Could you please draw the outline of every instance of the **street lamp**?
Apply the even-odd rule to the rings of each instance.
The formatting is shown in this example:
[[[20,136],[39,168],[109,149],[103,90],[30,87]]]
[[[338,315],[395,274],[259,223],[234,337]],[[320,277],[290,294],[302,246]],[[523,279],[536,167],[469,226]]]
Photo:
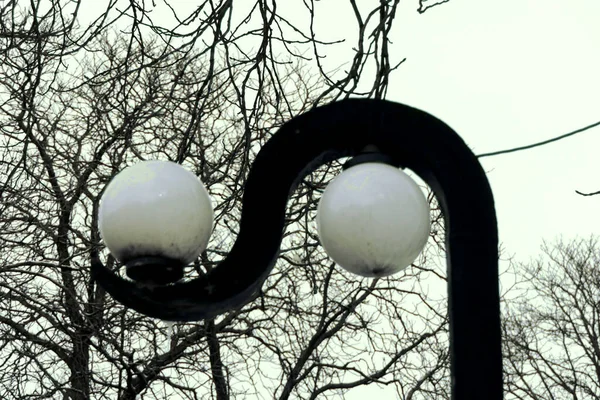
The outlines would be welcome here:
[[[400,169],[392,165],[367,159],[364,163],[356,163],[360,156],[351,161],[352,167],[344,171],[328,185],[319,202],[316,219],[318,234],[320,241],[326,252],[338,265],[355,274],[367,277],[381,277],[393,274],[407,267],[418,257],[426,243],[430,232],[430,212],[429,205],[416,182]]]
[[[212,225],[212,206],[200,181],[175,164],[162,162],[144,163],[118,175],[108,186],[101,202],[99,226],[105,242],[114,256],[126,265],[128,276],[135,280],[125,280],[103,266],[95,252],[92,261],[92,276],[119,302],[146,315],[167,320],[191,321],[212,317],[245,304],[253,299],[275,264],[284,228],[286,203],[290,194],[305,176],[323,164],[342,157],[352,157],[347,169],[330,184],[320,201],[317,220],[321,241],[329,255],[345,269],[367,276],[385,276],[409,265],[422,249],[429,232],[429,213],[420,190],[398,167],[409,168],[424,180],[435,193],[445,218],[447,250],[452,398],[456,400],[502,399],[502,375],[498,271],[498,239],[493,197],[484,171],[471,151],[453,130],[430,114],[407,106],[382,100],[348,99],[316,108],[289,121],[265,144],[256,157],[246,181],[238,236],[228,256],[207,274],[187,282],[178,282],[184,266],[197,257],[206,245]],[[360,218],[362,231],[349,231],[348,218]],[[190,216],[177,221],[178,215]],[[382,224],[379,229],[369,224]],[[354,198],[347,194],[354,189]]]
[[[146,161],[128,168],[118,174],[110,183],[103,193],[99,210],[99,230],[106,246],[114,257],[126,266],[127,275],[133,280],[151,285],[155,284],[162,285],[179,281],[184,275],[184,266],[192,263],[207,246],[212,229],[214,214],[208,193],[197,177],[176,163],[157,161]]]

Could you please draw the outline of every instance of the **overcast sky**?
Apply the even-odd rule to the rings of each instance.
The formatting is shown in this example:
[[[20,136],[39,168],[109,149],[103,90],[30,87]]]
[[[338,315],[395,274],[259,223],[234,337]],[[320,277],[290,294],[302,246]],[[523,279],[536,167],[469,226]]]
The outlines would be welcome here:
[[[392,58],[398,61],[406,56],[407,60],[392,76],[388,99],[405,103],[430,112],[453,127],[477,154],[521,146],[558,136],[600,120],[600,0],[452,0],[421,15],[417,11],[418,1],[402,0],[393,29]],[[507,256],[512,255],[522,262],[538,254],[542,239],[552,240],[562,234],[565,238],[600,233],[600,196],[582,197],[574,191],[592,192],[600,190],[600,126],[564,140],[534,149],[481,159],[492,185],[496,201],[501,241]],[[349,38],[356,29],[349,2],[342,0],[321,0],[316,3],[317,31],[329,39]],[[328,53],[327,63],[331,68],[352,59],[352,39]],[[354,389],[352,398],[377,394],[379,389]],[[397,397],[389,392],[377,398],[392,399]],[[377,0],[362,0],[371,9]],[[282,3],[279,7],[293,7],[296,2]],[[180,1],[190,6],[196,2]]]
[[[406,61],[392,76],[387,98],[422,109],[445,121],[459,133],[476,154],[516,147],[548,139],[600,121],[600,0],[452,0],[419,15],[417,0],[402,0],[391,33],[393,43],[390,48],[392,64],[406,57]],[[535,149],[481,159],[492,185],[496,199],[501,241],[506,254],[524,260],[539,253],[542,240],[598,233],[600,197],[582,197],[574,191],[591,192],[600,190],[600,163],[596,149],[600,148],[600,126],[567,139]],[[356,23],[350,3],[343,0],[322,0],[315,3],[316,33],[323,40],[346,39],[345,44],[326,48],[324,64],[331,69],[350,62],[354,54]],[[301,2],[293,1],[280,6],[280,10],[303,26],[303,14],[309,15]],[[375,6],[376,0],[358,0],[364,14]]]
[[[421,15],[416,12],[417,1],[404,1],[394,32],[396,58],[407,57],[407,61],[392,77],[388,99],[405,103],[432,113],[453,127],[477,154],[525,145],[554,137],[600,120],[600,2],[596,0],[453,0]],[[578,235],[600,234],[600,196],[582,197],[574,191],[590,192],[600,190],[600,128],[596,127],[567,139],[535,149],[480,159],[490,180],[495,195],[501,242],[507,254],[521,261],[537,256],[543,239],[552,240],[560,235],[569,238]],[[352,399],[376,396],[382,399],[397,399],[393,391],[371,387],[352,391]]]
[[[600,120],[600,24],[600,2],[592,0],[453,0],[424,14],[403,12],[400,22],[399,43],[408,60],[393,78],[389,98],[412,105],[432,113],[452,126],[477,154],[519,146],[548,139]],[[600,233],[600,197],[582,197],[574,191],[590,192],[600,190],[600,127],[536,149],[480,159],[490,178],[496,201],[501,241],[507,251],[521,260],[538,254],[542,239],[553,239],[561,234],[567,237]]]
[[[521,146],[558,136],[600,120],[600,0],[452,0],[419,15],[417,0],[401,0],[391,35],[393,43],[390,48],[392,62],[407,58],[406,62],[392,75],[387,99],[412,105],[433,114],[453,127],[477,154]],[[582,197],[574,191],[591,192],[600,190],[600,161],[596,149],[600,148],[600,126],[567,139],[535,149],[481,159],[492,185],[496,201],[501,241],[506,252],[522,260],[538,254],[542,239],[552,240],[561,234],[566,238],[600,232],[600,197]],[[346,39],[346,44],[326,47],[324,65],[331,70],[351,61],[355,44],[356,24],[350,4],[344,0],[321,0],[315,3],[316,31],[321,40]],[[280,5],[279,11],[306,27],[308,15],[302,3],[295,0]],[[170,12],[158,4],[153,14],[155,22],[168,21]],[[178,0],[170,3],[183,12],[197,6],[193,0]],[[104,2],[97,2],[81,17],[82,22],[102,9]],[[358,0],[364,13],[374,7],[376,0]],[[243,16],[244,2],[234,6],[234,15]]]

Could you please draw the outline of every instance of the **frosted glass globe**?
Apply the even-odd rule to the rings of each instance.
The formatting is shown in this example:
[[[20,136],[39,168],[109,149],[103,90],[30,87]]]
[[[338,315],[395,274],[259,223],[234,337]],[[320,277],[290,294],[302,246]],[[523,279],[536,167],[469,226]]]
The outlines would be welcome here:
[[[99,211],[99,227],[102,238],[113,256],[124,263],[135,258],[152,256],[171,258],[185,264],[193,262],[206,247],[212,230],[214,213],[209,196],[204,186],[195,175],[178,164],[165,161],[145,161],[126,168],[114,177],[107,187],[101,199]]]
[[[362,163],[354,166],[344,171],[328,185],[320,200],[317,212],[317,224],[319,237],[322,245],[330,257],[339,265],[350,272],[367,277],[381,277],[390,275],[400,271],[410,265],[419,255],[427,241],[430,231],[430,210],[427,200],[416,182],[400,169],[383,163]]]

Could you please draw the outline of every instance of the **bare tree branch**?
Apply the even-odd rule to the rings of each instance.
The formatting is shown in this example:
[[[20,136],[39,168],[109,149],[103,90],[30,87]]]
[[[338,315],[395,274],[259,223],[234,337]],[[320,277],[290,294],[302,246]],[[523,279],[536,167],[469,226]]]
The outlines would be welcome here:
[[[192,279],[218,265],[236,238],[245,178],[257,151],[285,121],[321,103],[351,96],[385,98],[392,74],[406,59],[390,45],[400,0],[383,0],[370,4],[354,1],[344,4],[352,14],[356,30],[334,39],[321,28],[322,2],[307,0],[294,8],[274,0],[235,2],[231,0],[205,0],[191,4],[169,1],[111,0],[95,8],[80,0],[9,0],[0,4],[0,251],[0,398],[10,400],[60,398],[72,400],[270,397],[338,396],[336,391],[360,385],[388,385],[417,399],[433,395],[443,399],[448,390],[445,296],[427,295],[425,277],[445,283],[444,271],[431,264],[374,283],[347,275],[334,267],[320,246],[313,223],[320,194],[342,165],[336,161],[307,177],[290,199],[280,260],[258,296],[249,305],[209,322],[169,325],[123,309],[89,277],[90,263],[102,263],[121,274],[121,265],[105,250],[98,228],[98,210],[104,187],[119,171],[142,160],[172,160],[197,174],[210,192],[215,208],[214,234],[206,251],[186,271],[185,279]],[[337,65],[324,67],[325,54],[351,39],[355,51]]]

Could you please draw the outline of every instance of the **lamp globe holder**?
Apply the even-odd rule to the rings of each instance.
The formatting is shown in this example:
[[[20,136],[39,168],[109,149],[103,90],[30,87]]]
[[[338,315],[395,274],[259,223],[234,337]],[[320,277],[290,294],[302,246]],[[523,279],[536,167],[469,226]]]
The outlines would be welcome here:
[[[209,196],[204,186],[196,176],[178,164],[172,162],[155,160],[141,162],[123,170],[112,179],[102,196],[99,211],[99,227],[100,233],[108,249],[116,259],[125,265],[127,276],[137,282],[146,284],[163,285],[179,281],[184,275],[184,267],[195,260],[206,247],[212,230],[214,213]]]
[[[151,287],[123,279],[101,262],[98,244],[91,248],[91,277],[118,302],[148,316],[171,321],[197,321],[218,316],[241,307],[257,298],[263,285],[276,263],[286,225],[286,206],[290,196],[307,175],[333,160],[360,155],[367,146],[374,146],[393,159],[395,167],[402,166],[411,170],[427,184],[435,195],[444,219],[447,256],[448,320],[451,396],[453,400],[502,400],[503,394],[497,223],[492,191],[483,168],[469,147],[453,129],[432,115],[409,106],[378,99],[346,99],[316,107],[284,123],[269,139],[257,154],[246,177],[237,237],[226,257],[214,268],[195,279]],[[180,193],[185,184],[175,184],[170,191],[177,194],[164,201],[153,185],[139,185],[124,179],[123,185],[132,187],[131,192],[148,190],[158,206],[157,216],[138,210],[146,207],[144,201],[132,194],[135,200],[103,200],[100,225],[103,237],[112,254],[125,263],[144,257],[169,257],[184,265],[199,253],[208,239],[212,222],[206,222],[212,214],[207,195]],[[167,215],[174,218],[181,214],[195,216],[199,231],[186,226],[192,217],[173,223]],[[187,243],[183,249],[170,254],[171,243]],[[192,213],[182,212],[194,203],[205,204]],[[129,213],[142,215],[141,222],[129,217]],[[158,179],[168,185],[171,178]],[[139,240],[143,237],[150,237],[149,243]]]

